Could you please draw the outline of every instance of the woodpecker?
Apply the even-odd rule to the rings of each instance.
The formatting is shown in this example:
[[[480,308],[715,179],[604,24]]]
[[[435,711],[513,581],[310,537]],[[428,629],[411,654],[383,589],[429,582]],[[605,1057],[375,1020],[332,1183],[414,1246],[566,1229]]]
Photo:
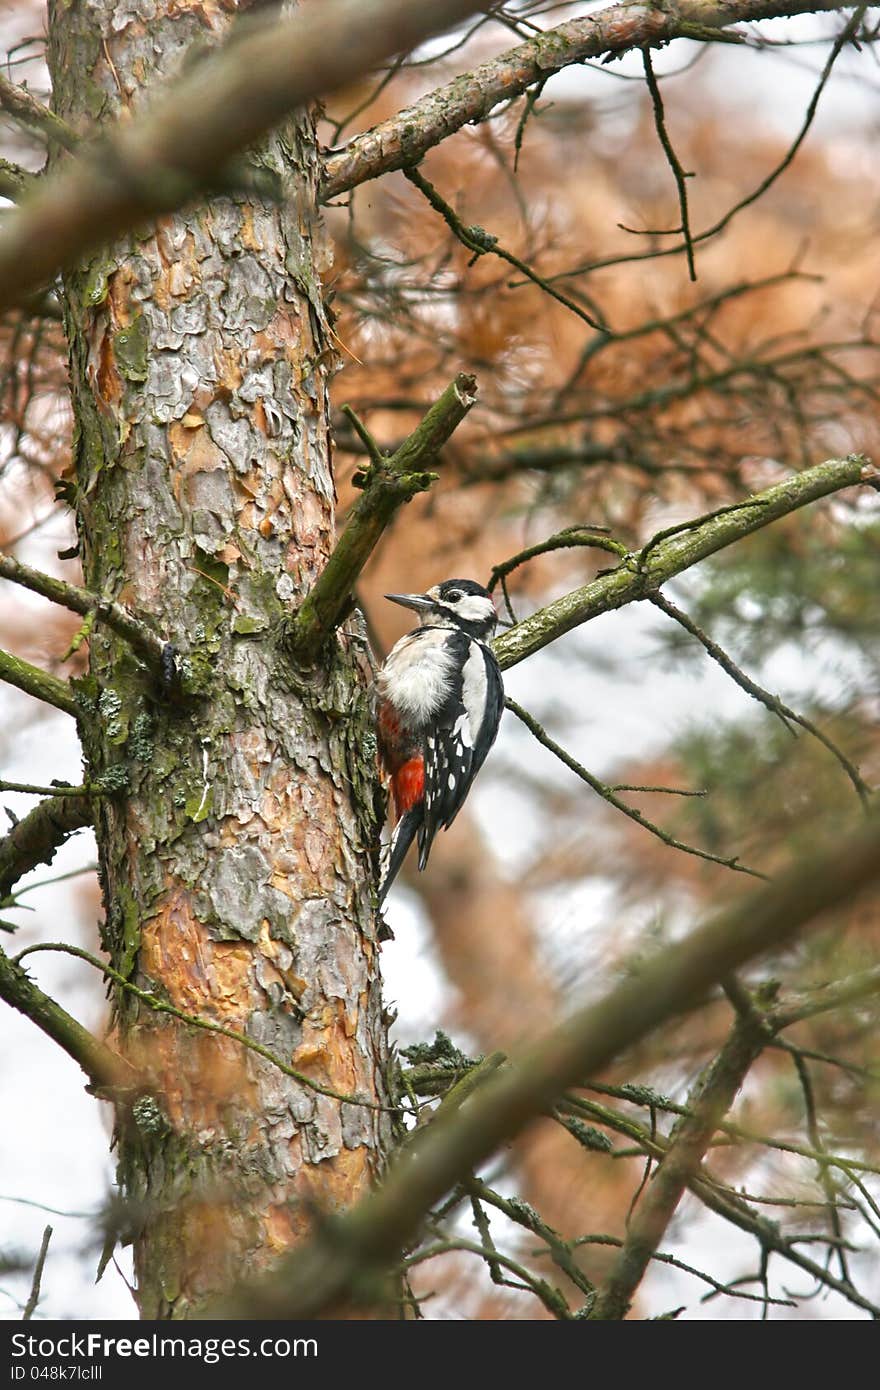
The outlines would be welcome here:
[[[424,870],[437,829],[450,827],[496,737],[505,698],[500,668],[487,643],[498,621],[494,602],[486,589],[470,579],[449,579],[420,594],[388,594],[385,598],[419,613],[420,625],[400,639],[392,649],[375,682],[377,740],[381,762],[390,779],[396,822],[379,897],[382,903],[414,838],[418,836],[420,870]]]

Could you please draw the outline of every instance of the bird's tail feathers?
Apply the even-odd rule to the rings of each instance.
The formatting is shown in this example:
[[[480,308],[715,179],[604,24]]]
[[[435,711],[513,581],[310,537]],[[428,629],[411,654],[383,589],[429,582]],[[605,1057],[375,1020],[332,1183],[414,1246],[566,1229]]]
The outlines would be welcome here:
[[[390,841],[387,861],[378,895],[378,903],[382,904],[397,874],[421,824],[424,808],[420,804],[407,810],[397,823]]]

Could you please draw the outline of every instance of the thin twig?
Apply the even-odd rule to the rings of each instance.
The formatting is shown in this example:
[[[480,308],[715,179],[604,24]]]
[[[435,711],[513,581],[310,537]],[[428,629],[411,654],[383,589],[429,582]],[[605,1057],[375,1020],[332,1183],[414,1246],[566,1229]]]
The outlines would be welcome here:
[[[701,232],[692,235],[691,243],[697,245],[714,237],[724,230],[739,213],[759,200],[793,162],[813,123],[820,99],[838,57],[844,46],[853,39],[868,7],[864,3],[855,12],[836,40],[813,93],[799,131],[783,157],[752,191],[737,202],[717,221]],[[635,254],[614,256],[584,264],[553,278],[560,279],[583,275],[624,264],[664,258],[686,252],[687,244],[683,241],[673,246]],[[727,22],[735,22],[732,15]],[[839,8],[829,4],[827,8]],[[793,12],[787,8],[784,12]]]
[[[594,1292],[592,1283],[572,1258],[570,1244],[528,1204],[520,1199],[504,1197],[479,1178],[473,1177],[464,1184],[465,1188],[471,1195],[494,1207],[511,1221],[539,1237],[545,1244],[556,1265],[587,1298]]]
[[[761,1014],[757,1010],[737,1016],[728,1038],[720,1052],[694,1084],[689,1097],[689,1114],[678,1122],[644,1197],[631,1218],[624,1243],[588,1315],[594,1320],[616,1320],[625,1317],[653,1251],[657,1250],[685,1190],[696,1176],[720,1119],[730,1108],[751,1067],[772,1034]]]
[[[58,875],[29,884],[11,896],[12,901],[4,901],[4,906],[17,906],[21,897],[27,894],[52,885],[67,881],[85,874],[98,872],[99,864],[94,862]]]
[[[424,196],[430,204],[442,217],[458,240],[477,257],[487,254],[492,254],[509,263],[529,280],[591,327],[609,336],[614,336],[606,324],[600,322],[572,299],[557,289],[545,278],[515,255],[499,244],[497,238],[478,225],[466,226],[436,189],[415,167],[411,166],[403,169],[404,175]]]
[[[522,550],[513,556],[492,567],[488,588],[490,593],[500,581],[522,565],[543,554],[563,549],[586,547],[598,549],[623,557],[628,552],[624,545],[601,533],[607,531],[607,527],[576,524],[565,528],[546,539]]]
[[[39,1302],[42,1277],[49,1245],[53,1232],[51,1225],[47,1225],[44,1230],[40,1250],[38,1255],[29,1296],[22,1315],[22,1321],[31,1320]]]
[[[648,596],[672,578],[732,544],[808,504],[852,485],[877,486],[877,471],[863,458],[854,454],[844,459],[832,459],[792,476],[745,501],[663,531],[613,569],[539,610],[493,641],[493,650],[503,670],[511,667],[574,628],[602,614]]]
[[[674,149],[666,127],[663,101],[654,71],[649,48],[642,49],[643,64],[646,80],[652,103],[657,134],[673,174],[677,188],[681,220],[680,230],[684,238],[690,281],[696,281],[694,250],[690,227],[686,180],[693,176],[692,172],[685,171]]]
[[[652,603],[681,626],[701,644],[708,654],[734,681],[737,685],[780,719],[788,730],[792,732],[788,721],[798,724],[821,743],[837,760],[852,784],[867,813],[871,791],[852,762],[833,741],[808,719],[787,706],[779,697],[768,692],[744,672],[721,647],[686,614],[662,593],[656,592],[649,596]]]
[[[825,1163],[819,1163],[818,1168],[818,1178],[828,1202],[828,1218],[832,1233],[838,1245],[837,1254],[841,1278],[852,1283],[843,1243],[844,1236],[840,1212],[837,1205],[838,1186]],[[802,1090],[808,1136],[813,1147],[820,1152],[824,1152],[826,1147],[821,1137],[816,1108],[815,1096],[809,1069],[803,1057],[794,1048],[791,1057]]]
[[[121,988],[149,1006],[154,1012],[167,1014],[190,1026],[220,1035],[238,1043],[273,1064],[283,1073],[309,1089],[347,1104],[396,1114],[396,1107],[390,1107],[353,1094],[340,1092],[309,1077],[304,1073],[292,1067],[270,1050],[245,1034],[210,1020],[188,1013],[144,990],[139,988],[113,968],[84,949],[64,943],[39,943],[25,949],[13,959],[17,966],[25,957],[40,952],[49,951],[67,954],[86,961]]]
[[[0,1201],[4,1201],[33,1208],[66,1218],[73,1219],[87,1219],[93,1221],[100,1215],[99,1211],[93,1210],[84,1210],[80,1211],[56,1208],[50,1205],[35,1200],[13,1195],[0,1193]]]
[[[650,1256],[651,1261],[665,1264],[683,1271],[710,1285],[714,1293],[742,1299],[748,1301],[764,1302],[763,1296],[749,1293],[737,1289],[730,1284],[721,1283],[712,1276],[670,1254],[654,1250]],[[593,1245],[621,1248],[625,1242],[620,1238],[604,1234],[590,1234],[575,1238],[570,1243],[572,1248]],[[790,1298],[780,1299],[775,1298],[770,1301],[777,1306],[797,1307],[796,1302]]]
[[[708,789],[692,789],[634,784],[613,784],[609,789],[614,792],[625,791],[643,793],[658,793],[688,797],[702,798],[708,795]]]
[[[625,545],[601,534],[609,529],[602,526],[573,525],[562,530],[544,541],[528,547],[492,568],[488,586],[490,593],[499,583],[511,623],[515,625],[517,621],[507,586],[507,578],[514,570],[540,555],[561,549],[585,547],[599,549],[623,557],[627,554]]]
[[[763,1257],[769,1252],[775,1252],[799,1267],[826,1286],[841,1294],[856,1305],[880,1317],[880,1309],[846,1281],[837,1278],[794,1248],[792,1241],[782,1235],[777,1224],[754,1212],[743,1195],[722,1185],[702,1168],[689,1182],[690,1190],[713,1212],[754,1237],[760,1245]],[[667,1140],[652,1142],[648,1130],[641,1125],[607,1108],[569,1096],[562,1104],[583,1112],[635,1140],[637,1147],[632,1153],[623,1149],[613,1150],[614,1158],[650,1153],[659,1160],[665,1155]],[[720,1121],[717,1129],[732,1133],[736,1127]],[[818,1239],[832,1243],[835,1238],[822,1235]],[[855,1175],[850,1173],[850,1179],[857,1183]],[[767,1140],[772,1148],[775,1141]]]
[[[340,407],[340,411],[349,421],[364,445],[371,460],[375,464],[383,464],[386,458],[377,442],[366,426],[353,409],[349,403],[343,403]]]
[[[548,735],[541,724],[527,711],[509,696],[505,704],[526,726],[537,740],[550,751],[594,791],[626,816],[654,835],[668,846],[741,873],[766,880],[767,875],[740,863],[738,857],[723,857],[687,844],[679,840],[648,819],[638,810],[628,805],[617,796],[611,787],[590,773],[559,744]]]

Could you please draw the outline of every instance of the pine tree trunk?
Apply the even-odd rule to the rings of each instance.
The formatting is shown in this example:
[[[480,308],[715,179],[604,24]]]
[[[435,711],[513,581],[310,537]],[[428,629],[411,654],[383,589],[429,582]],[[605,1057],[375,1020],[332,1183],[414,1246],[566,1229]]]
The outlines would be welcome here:
[[[65,289],[75,421],[73,490],[86,585],[131,605],[177,648],[184,690],[163,690],[120,640],[97,624],[91,638],[84,739],[92,777],[114,768],[128,790],[98,804],[98,840],[106,910],[105,945],[117,970],[178,1009],[245,1033],[308,1077],[336,1091],[382,1100],[385,1038],[371,897],[374,785],[363,637],[351,621],[312,673],[292,668],[279,641],[279,625],[320,573],[333,539],[335,514],[326,393],[334,358],[319,283],[328,252],[316,209],[317,148],[311,118],[302,114],[251,160],[285,179],[289,194],[279,204],[239,195],[206,200],[101,254],[67,278]],[[206,1299],[303,1237],[311,1208],[342,1209],[363,1193],[381,1163],[389,1132],[384,1112],[319,1094],[235,1041],[187,1025],[120,990],[114,1000],[119,1046],[147,1078],[149,1092],[118,1130],[120,1180],[141,1217],[133,1234],[140,1309],[150,1318],[195,1316]],[[150,88],[219,37],[234,5],[181,5],[178,0],[56,0],[50,7],[50,58],[56,110],[75,125],[139,107]]]

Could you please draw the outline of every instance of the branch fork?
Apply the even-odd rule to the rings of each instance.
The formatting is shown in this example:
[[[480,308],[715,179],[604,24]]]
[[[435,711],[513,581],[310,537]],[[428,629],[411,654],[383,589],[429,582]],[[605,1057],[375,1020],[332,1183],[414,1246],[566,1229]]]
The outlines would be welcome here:
[[[342,407],[365,446],[371,461],[356,481],[363,493],[353,506],[347,524],[322,573],[295,616],[285,627],[285,643],[292,655],[303,665],[312,665],[326,641],[350,610],[353,588],[378,541],[400,507],[431,486],[438,476],[427,470],[476,401],[477,383],[473,376],[460,372],[428,411],[414,431],[389,457],[383,454],[372,436],[350,407]]]

